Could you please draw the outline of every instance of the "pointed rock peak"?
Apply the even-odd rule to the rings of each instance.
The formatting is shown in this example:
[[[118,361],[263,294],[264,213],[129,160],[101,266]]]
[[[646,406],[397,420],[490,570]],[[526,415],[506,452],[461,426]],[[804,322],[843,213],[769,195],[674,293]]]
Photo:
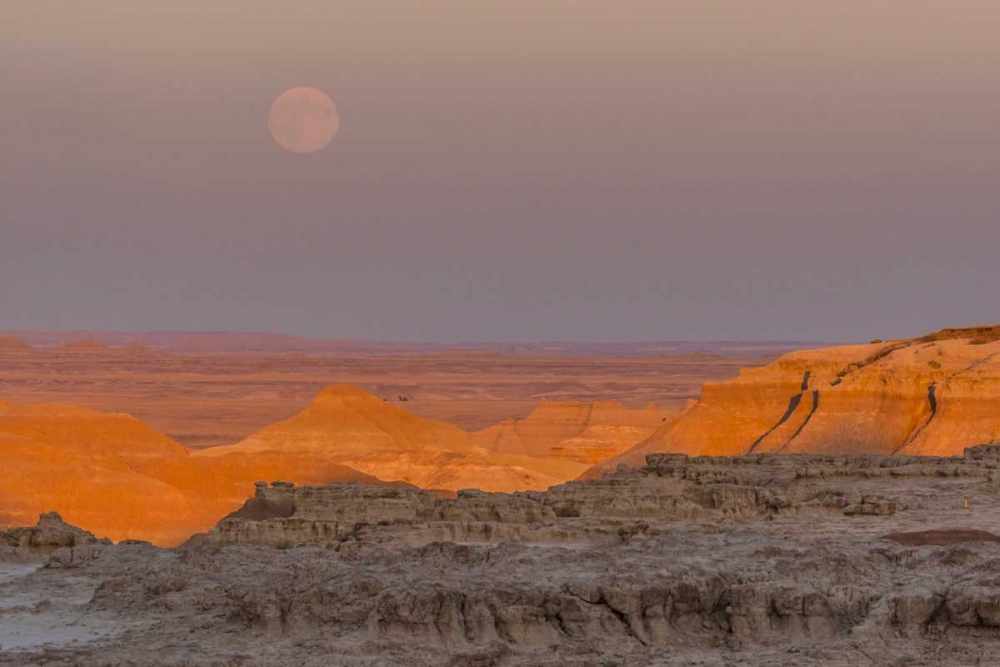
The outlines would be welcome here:
[[[316,396],[311,405],[312,408],[338,406],[348,404],[382,404],[382,399],[352,384],[330,384]]]

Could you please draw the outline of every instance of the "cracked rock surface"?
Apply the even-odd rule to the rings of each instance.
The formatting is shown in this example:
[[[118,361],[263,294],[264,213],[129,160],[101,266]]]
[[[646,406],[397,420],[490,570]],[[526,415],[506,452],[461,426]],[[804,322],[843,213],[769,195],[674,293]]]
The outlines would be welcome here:
[[[740,459],[651,455],[645,467],[621,470],[593,480],[517,494],[462,492],[448,500],[415,489],[338,484],[325,487],[266,486],[211,531],[171,551],[143,543],[104,544],[84,534],[63,538],[50,516],[45,529],[34,528],[0,534],[0,665],[991,665],[1000,663],[1000,450],[983,446],[949,459],[881,456],[755,455]],[[52,549],[32,547],[31,529]]]

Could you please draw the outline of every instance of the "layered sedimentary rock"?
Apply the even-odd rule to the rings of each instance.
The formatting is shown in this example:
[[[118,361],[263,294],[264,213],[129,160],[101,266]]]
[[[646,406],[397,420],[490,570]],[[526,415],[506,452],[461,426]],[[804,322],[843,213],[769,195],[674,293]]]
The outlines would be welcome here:
[[[310,461],[266,453],[238,459],[198,459],[174,441],[129,415],[107,413],[70,406],[16,406],[0,401],[0,527],[26,524],[42,513],[55,510],[73,524],[115,539],[144,539],[168,546],[212,526],[218,519],[241,505],[249,485],[260,479],[292,479],[300,483],[319,484],[351,480],[383,484],[379,479],[329,461]]]
[[[33,526],[13,528],[0,532],[0,562],[15,562],[36,560],[41,556],[47,557],[50,565],[64,567],[79,565],[96,557],[102,547],[111,546],[111,541],[106,538],[100,539],[91,533],[65,523],[57,512],[49,512],[39,516],[37,523]]]
[[[50,510],[57,510],[72,523],[118,539],[132,538],[159,539],[175,534],[178,526],[194,529],[211,521],[208,514],[198,521],[200,504],[192,501],[184,492],[151,474],[150,470],[166,460],[186,461],[188,454],[184,448],[134,418],[67,406],[17,406],[0,403],[0,526],[21,525]]]
[[[544,400],[524,419],[517,420],[509,419],[497,425],[472,434],[478,443],[493,452],[539,457],[550,457],[588,464],[594,464],[629,449],[679,414],[676,410],[661,410],[652,405],[642,409],[624,408],[619,401],[599,401],[588,403],[565,401]]]
[[[506,541],[541,542],[593,538],[603,525],[640,518],[647,521],[666,522],[811,516],[890,516],[907,508],[907,498],[937,479],[959,480],[953,485],[959,489],[975,485],[993,495],[1000,487],[1000,448],[979,447],[957,457],[783,455],[759,454],[737,457],[689,457],[679,454],[649,454],[645,467],[623,469],[600,478],[566,483],[543,492],[489,493],[473,490],[459,492],[455,498],[441,497],[416,488],[384,488],[351,483],[302,488],[288,482],[258,483],[255,495],[206,534],[196,537],[193,543],[219,545],[253,543],[335,547],[358,546],[359,542],[419,544],[438,540],[443,535],[466,541]],[[957,506],[960,495],[954,495],[948,503]]]
[[[646,465],[540,492],[498,493],[464,492],[448,500],[417,489],[391,489],[352,484],[304,488],[285,483],[259,485],[251,499],[207,534],[171,551],[140,544],[111,545],[66,571],[54,552],[43,569],[0,578],[0,599],[21,601],[0,609],[0,665],[346,665],[442,666],[599,665],[942,665],[995,664],[1000,658],[1000,592],[994,568],[1000,557],[1000,517],[993,509],[1000,493],[1000,447],[982,447],[951,458],[761,454],[735,458],[652,455]],[[85,635],[54,632],[27,638],[16,630],[44,623],[87,630]]]
[[[300,484],[323,484],[350,480],[393,486],[415,484],[434,489],[484,488],[491,490],[541,489],[579,475],[587,466],[575,462],[488,452],[474,443],[467,432],[444,423],[421,418],[352,387],[334,386],[322,393],[308,409],[290,420],[268,427],[239,445],[192,452],[131,416],[65,406],[18,406],[0,403],[0,527],[23,524],[49,509],[58,511],[72,523],[114,539],[144,539],[163,545],[177,544],[196,532],[204,531],[243,502],[247,489],[257,480],[287,480]]]
[[[745,370],[732,381],[705,384],[699,402],[674,423],[668,424],[631,450],[601,463],[589,477],[620,464],[640,464],[646,453],[665,452],[710,455],[735,455],[759,452],[807,452],[942,455],[957,454],[969,446],[1000,441],[1000,347],[995,328],[945,330],[924,338],[794,352],[762,368]]]
[[[351,385],[334,385],[323,391],[307,409],[288,420],[271,425],[233,446],[211,448],[194,454],[196,458],[237,460],[248,456],[271,455],[299,458],[309,466],[319,462],[334,462],[385,479],[401,480],[425,488],[449,489],[474,488],[493,490],[542,489],[580,474],[587,466],[574,462],[490,452],[475,442],[467,432],[449,424],[419,417]]]

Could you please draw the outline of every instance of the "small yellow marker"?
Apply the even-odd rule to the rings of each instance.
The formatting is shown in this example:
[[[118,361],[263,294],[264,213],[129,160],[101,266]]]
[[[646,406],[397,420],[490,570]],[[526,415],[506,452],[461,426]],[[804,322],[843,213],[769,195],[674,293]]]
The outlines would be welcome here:
[[[968,495],[964,493],[963,498],[962,505],[964,509],[968,509],[969,507]]]

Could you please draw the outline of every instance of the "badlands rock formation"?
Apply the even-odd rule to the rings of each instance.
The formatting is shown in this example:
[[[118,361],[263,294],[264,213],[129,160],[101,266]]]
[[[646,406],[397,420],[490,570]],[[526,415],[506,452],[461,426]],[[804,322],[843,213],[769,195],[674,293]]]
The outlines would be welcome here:
[[[179,543],[195,532],[205,530],[244,501],[247,487],[259,479],[286,479],[315,484],[354,480],[375,484],[386,482],[333,462],[316,460],[308,464],[294,457],[281,457],[267,453],[241,459],[199,459],[174,441],[128,415],[106,413],[69,406],[16,406],[0,401],[0,527],[24,525],[45,511],[56,510],[72,523],[115,539],[143,539],[166,545]]]
[[[917,339],[793,352],[766,366],[744,371],[732,381],[705,384],[699,402],[674,423],[668,424],[633,449],[599,464],[589,477],[623,463],[637,465],[650,452],[676,452],[697,455],[733,455],[770,452],[859,453],[919,455],[951,455],[973,445],[1000,441],[1000,326],[969,329],[949,329]]]
[[[619,401],[598,401],[589,403],[544,400],[524,419],[517,420],[509,419],[497,425],[473,434],[477,442],[492,452],[538,457],[552,457],[592,465],[624,451],[651,435],[655,430],[676,417],[680,412],[673,410],[661,410],[650,404],[646,409],[630,409],[623,407]]]
[[[994,568],[1000,559],[999,448],[985,446],[951,458],[755,454],[739,458],[688,458],[682,455],[652,455],[646,466],[538,492],[512,494],[468,492],[447,500],[422,491],[343,484],[314,488],[262,484],[244,506],[208,532],[171,551],[134,543],[103,547],[68,569],[54,556],[39,570],[0,566],[0,665],[141,665],[346,666],[685,665],[724,666],[985,665],[1000,662],[1000,590]]]
[[[93,558],[102,548],[113,544],[107,539],[99,539],[91,533],[65,523],[60,515],[55,512],[41,514],[35,526],[15,528],[0,532],[0,562],[23,561],[30,562],[41,556],[48,557],[50,566],[65,566],[78,565]]]
[[[507,491],[525,489],[542,489],[580,474],[587,466],[567,461],[538,459],[533,457],[494,453],[477,444],[465,431],[446,423],[419,417],[351,385],[334,385],[323,391],[307,409],[288,420],[271,425],[233,446],[211,448],[194,454],[198,458],[236,460],[261,454],[300,458],[307,466],[319,461],[334,462],[385,479],[401,480],[424,488],[456,490],[462,488]]]
[[[180,490],[156,476],[153,470],[165,461],[187,461],[187,451],[175,442],[131,417],[65,406],[15,406],[0,402],[0,511],[0,526],[24,525],[45,511],[57,510],[71,522],[116,539],[135,537],[147,539],[182,539],[184,531],[212,521],[207,515],[198,521],[199,505]]]
[[[44,511],[57,510],[72,523],[114,539],[140,539],[170,546],[206,529],[240,505],[256,480],[287,480],[301,484],[322,484],[351,480],[390,485],[418,484],[426,488],[453,490],[470,486],[493,490],[542,489],[579,475],[587,466],[569,461],[492,453],[476,445],[466,432],[444,423],[420,418],[350,386],[333,386],[323,392],[307,410],[289,420],[267,428],[238,445],[192,452],[131,416],[64,406],[19,406],[0,404],[0,527],[25,524]]]

